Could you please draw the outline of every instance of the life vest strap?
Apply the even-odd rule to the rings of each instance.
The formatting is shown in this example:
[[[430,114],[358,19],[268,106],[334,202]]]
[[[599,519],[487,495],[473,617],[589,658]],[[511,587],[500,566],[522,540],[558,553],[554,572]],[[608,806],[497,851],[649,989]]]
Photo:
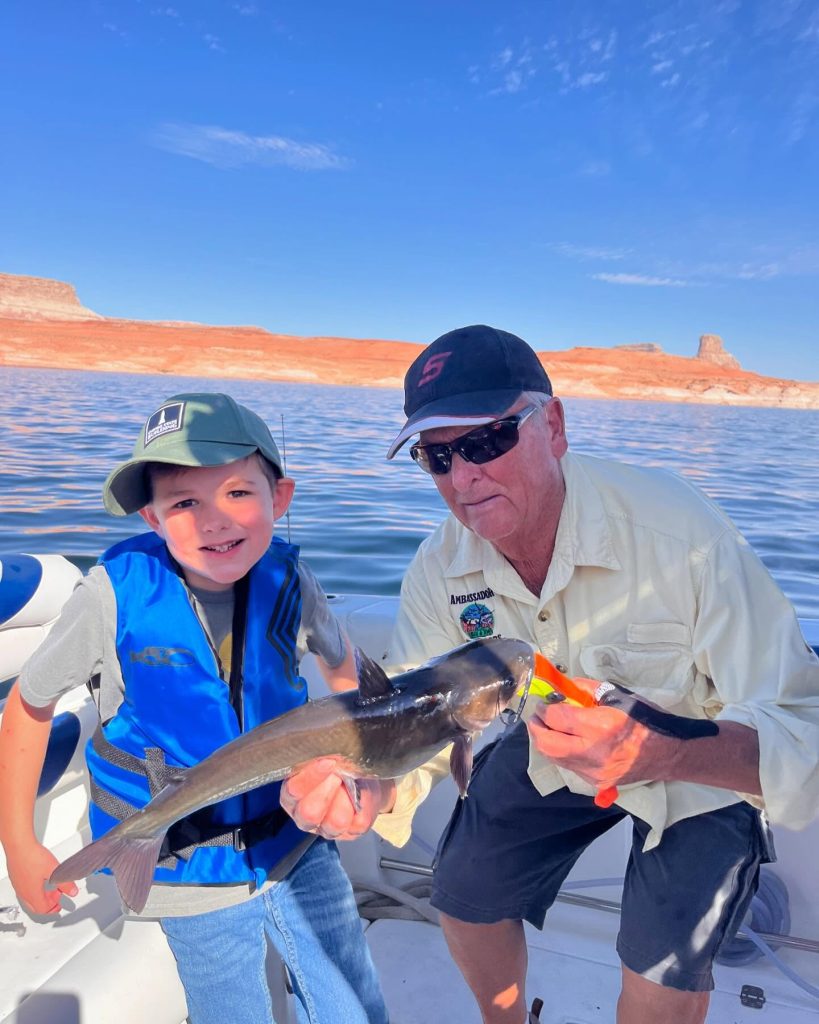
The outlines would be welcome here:
[[[92,735],[92,745],[96,753],[107,762],[126,771],[143,776],[147,779],[152,797],[156,795],[167,783],[172,776],[184,773],[184,768],[168,766],[162,749],[158,747],[145,747],[145,757],[141,758],[125,751],[109,742],[99,726]]]

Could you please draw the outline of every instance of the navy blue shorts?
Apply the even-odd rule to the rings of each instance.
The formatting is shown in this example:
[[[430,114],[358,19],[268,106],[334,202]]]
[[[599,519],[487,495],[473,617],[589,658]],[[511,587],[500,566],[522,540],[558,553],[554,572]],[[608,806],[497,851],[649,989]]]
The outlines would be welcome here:
[[[504,919],[524,920],[541,929],[546,915],[568,873],[588,845],[627,815],[619,808],[599,809],[591,799],[563,788],[543,798],[527,776],[529,737],[522,723],[478,754],[467,800],[459,800],[438,848],[431,904],[454,919],[475,923],[494,923]],[[641,851],[650,826],[634,817],[632,848],[625,876],[617,950],[622,962],[631,970],[662,986],[688,991],[707,991],[713,989],[712,962],[722,942],[738,929],[758,885],[759,865],[773,859],[772,844],[758,812],[744,801],[678,822],[665,830],[660,844],[646,854]]]

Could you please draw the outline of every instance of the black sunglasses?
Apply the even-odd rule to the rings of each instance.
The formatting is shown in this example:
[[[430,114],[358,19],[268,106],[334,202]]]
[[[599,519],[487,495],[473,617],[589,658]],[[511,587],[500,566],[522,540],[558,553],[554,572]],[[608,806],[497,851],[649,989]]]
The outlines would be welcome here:
[[[514,448],[518,444],[520,427],[539,407],[535,405],[529,405],[516,414],[500,419],[470,431],[448,443],[415,444],[410,447],[411,458],[425,471],[433,475],[446,475],[451,469],[453,453],[457,453],[468,462],[479,465],[491,462]]]

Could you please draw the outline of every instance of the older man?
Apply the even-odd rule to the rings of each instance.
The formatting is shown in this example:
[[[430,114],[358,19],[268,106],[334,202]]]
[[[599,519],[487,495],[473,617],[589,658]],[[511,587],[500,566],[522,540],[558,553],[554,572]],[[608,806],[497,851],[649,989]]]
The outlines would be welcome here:
[[[410,455],[432,477],[451,514],[421,546],[405,577],[391,655],[393,663],[416,663],[473,637],[496,633],[524,638],[603,699],[593,708],[543,703],[478,759],[467,800],[459,802],[439,849],[432,903],[440,909],[448,946],[478,1001],[485,1024],[522,1024],[527,953],[522,921],[539,926],[582,849],[628,814],[632,821],[633,847],[625,881],[618,951],[622,964],[622,990],[616,1014],[619,1024],[692,1023],[706,1019],[714,956],[724,936],[741,920],[756,887],[759,865],[773,858],[766,818],[798,828],[811,820],[819,803],[819,663],[801,637],[793,609],[726,515],[687,482],[664,472],[568,453],[563,410],[535,353],[520,337],[478,324],[444,334],[420,354],[405,376],[407,422],[389,449],[390,458],[416,433]],[[283,801],[302,825],[348,839],[373,826],[393,843],[405,839],[412,814],[440,767],[421,769],[398,784],[368,782],[357,811],[326,764],[292,779]],[[594,795],[617,786],[617,802],[604,808]]]

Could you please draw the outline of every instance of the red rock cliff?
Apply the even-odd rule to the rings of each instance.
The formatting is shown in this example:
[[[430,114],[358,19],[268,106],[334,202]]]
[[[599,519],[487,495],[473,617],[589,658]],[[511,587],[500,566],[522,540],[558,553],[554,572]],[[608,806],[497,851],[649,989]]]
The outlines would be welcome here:
[[[49,279],[0,273],[0,316],[29,320],[53,319],[66,320],[101,319],[98,314],[82,306],[72,285]]]
[[[198,324],[139,321],[100,317],[81,306],[72,286],[42,279],[0,275],[0,365],[139,373],[165,373],[204,377],[238,378],[346,385],[402,387],[404,372],[423,346],[419,343],[325,337],[298,337],[276,334],[254,327],[211,327]],[[584,347],[538,352],[560,396],[803,408],[819,408],[819,385],[765,377],[742,370],[717,336],[704,335],[720,343],[701,344],[697,358],[667,355],[653,342],[609,349]]]

